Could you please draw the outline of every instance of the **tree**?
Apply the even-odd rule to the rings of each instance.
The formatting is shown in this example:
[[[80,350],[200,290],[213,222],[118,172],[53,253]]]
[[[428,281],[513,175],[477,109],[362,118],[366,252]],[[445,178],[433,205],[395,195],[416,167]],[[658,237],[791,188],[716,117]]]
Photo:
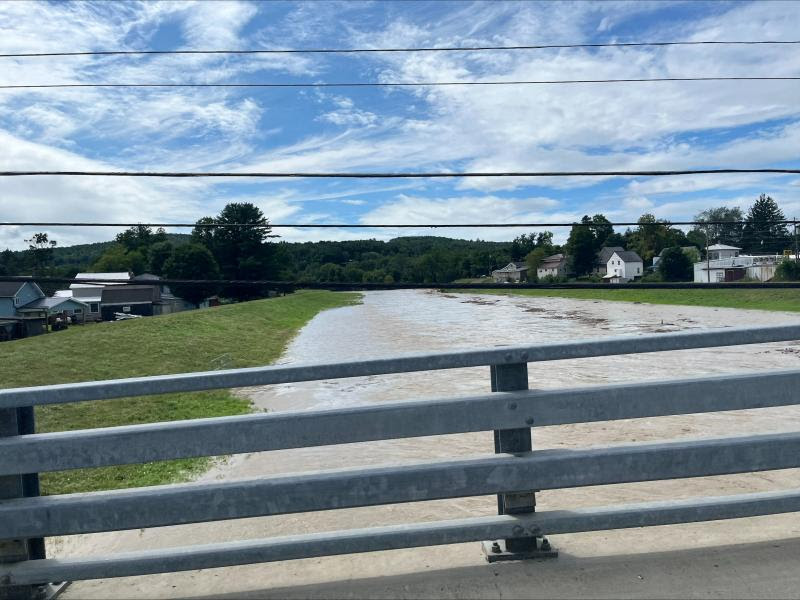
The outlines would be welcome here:
[[[592,220],[588,216],[584,216],[581,221],[582,225],[575,224],[572,228],[566,246],[567,252],[572,262],[572,268],[577,277],[589,273],[593,270],[596,257],[596,241],[593,228],[585,225],[591,224]]]
[[[539,246],[530,252],[526,257],[525,261],[528,268],[527,277],[529,282],[534,282],[538,280],[537,270],[543,259],[547,257],[549,253],[545,246]]]
[[[151,227],[140,224],[132,227],[119,234],[115,237],[115,241],[124,247],[128,252],[138,251],[146,257],[151,246],[157,243],[165,242],[167,239],[166,234],[163,228],[159,228],[154,233]]]
[[[665,250],[664,251],[658,264],[658,270],[663,281],[691,281],[693,278],[693,264],[689,256],[679,247],[672,247]]]
[[[673,246],[681,246],[687,243],[686,236],[681,230],[670,227],[665,220],[656,219],[654,215],[648,213],[641,216],[638,220],[638,226],[636,230],[626,232],[626,247],[630,250],[635,250],[646,263],[650,263],[655,255],[656,256],[665,248]]]
[[[158,275],[163,275],[165,262],[167,261],[174,251],[174,247],[172,243],[168,241],[162,241],[152,245],[149,250],[149,263],[148,268],[151,273]]]
[[[761,194],[749,210],[746,219],[742,234],[742,247],[746,253],[779,254],[788,246],[790,237],[786,224],[775,222],[785,220],[785,216],[776,203],[771,197]]]
[[[743,223],[744,215],[738,207],[731,208],[722,206],[705,210],[695,215],[694,220],[707,224],[694,226],[687,237],[691,236],[691,241],[696,245],[704,248],[707,234],[709,245],[717,243],[740,247],[742,242]],[[722,224],[712,224],[716,222],[722,222]]]
[[[220,273],[218,265],[212,254],[204,245],[190,243],[176,247],[172,254],[164,263],[164,273],[167,279],[197,279],[210,280],[219,279]],[[198,306],[200,302],[217,293],[219,289],[219,284],[209,283],[211,284],[170,284],[173,293]]]
[[[140,250],[130,251],[120,244],[115,243],[102,254],[93,264],[91,269],[96,272],[130,272],[136,275],[144,273],[147,264],[144,256]]]
[[[271,231],[268,221],[259,208],[250,203],[228,203],[216,218],[205,218],[200,220],[192,233],[194,241],[207,247],[216,260],[223,278],[228,279],[270,279],[270,275],[277,270],[274,259],[274,244],[267,243]],[[230,297],[241,300],[262,296],[265,290],[248,287],[235,286],[226,288],[222,291]],[[210,224],[218,227],[202,227]]]
[[[47,233],[34,233],[30,239],[24,241],[29,244],[27,254],[29,265],[34,276],[39,275],[44,275],[48,268],[52,266],[53,258],[53,251],[57,243],[55,240],[50,240]]]
[[[610,245],[617,245],[608,243],[609,238],[615,235],[613,227],[610,221],[602,214],[595,214],[591,219],[591,221],[594,225],[590,228],[594,237],[595,252],[599,251],[603,246]]]

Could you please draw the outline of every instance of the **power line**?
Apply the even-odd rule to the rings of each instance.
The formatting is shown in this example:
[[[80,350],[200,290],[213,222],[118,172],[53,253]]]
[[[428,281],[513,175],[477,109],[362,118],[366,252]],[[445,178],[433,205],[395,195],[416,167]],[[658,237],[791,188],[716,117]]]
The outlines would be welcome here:
[[[464,178],[487,177],[491,178],[508,177],[559,177],[650,176],[667,176],[709,174],[800,174],[800,169],[770,168],[746,168],[742,169],[720,168],[713,169],[657,170],[625,171],[536,171],[514,172],[355,172],[178,172],[156,171],[36,171],[32,170],[14,171],[0,171],[0,176],[99,176],[122,177],[175,178],[215,177],[220,178],[324,178],[382,179],[405,178]]]
[[[648,283],[644,282],[621,284],[569,283],[531,283],[508,284],[480,283],[392,283],[334,282],[312,282],[269,280],[227,280],[219,279],[187,280],[181,279],[131,280],[127,281],[75,278],[17,276],[0,276],[0,282],[17,282],[34,281],[40,283],[75,283],[101,285],[105,284],[126,285],[168,285],[207,286],[212,285],[236,287],[259,287],[282,291],[290,291],[296,289],[323,289],[339,291],[353,290],[446,289],[491,290],[496,289],[508,291],[520,289],[605,289],[611,290],[626,289],[758,289],[762,288],[777,289],[800,289],[800,282],[746,283]]]
[[[578,226],[585,227],[594,227],[611,226],[615,227],[649,225],[679,226],[698,225],[707,226],[716,225],[723,226],[744,225],[748,221],[669,221],[664,220],[651,223],[641,223],[637,221],[605,223],[561,222],[480,223],[440,224],[423,223],[419,224],[385,224],[341,223],[332,224],[294,223],[282,223],[262,225],[256,225],[252,223],[140,223],[100,222],[0,222],[0,227],[14,226],[25,227],[108,227],[191,228],[206,229],[223,228],[251,228],[264,229],[293,228],[306,229],[329,228],[358,229],[406,229],[447,228],[451,229],[470,228],[557,228]],[[764,224],[775,225],[782,224],[791,225],[800,223],[800,221],[793,219],[765,221]]]
[[[325,49],[318,48],[300,49],[250,49],[236,50],[226,49],[204,50],[117,50],[95,51],[58,52],[17,53],[0,54],[0,58],[91,56],[124,55],[179,55],[212,54],[242,55],[251,54],[343,54],[368,53],[451,52],[494,51],[555,49],[601,48],[684,46],[705,45],[783,45],[800,44],[800,41],[757,40],[759,41],[688,41],[654,42],[596,43],[572,44],[551,44],[496,46],[489,45],[457,47],[453,46],[443,47],[379,48]]]
[[[712,76],[708,77],[677,77],[641,78],[543,80],[470,81],[412,82],[352,82],[252,83],[239,82],[233,83],[77,83],[0,85],[0,89],[42,89],[65,88],[304,88],[411,87],[469,86],[549,85],[666,82],[756,81],[787,81],[800,80],[800,76]]]

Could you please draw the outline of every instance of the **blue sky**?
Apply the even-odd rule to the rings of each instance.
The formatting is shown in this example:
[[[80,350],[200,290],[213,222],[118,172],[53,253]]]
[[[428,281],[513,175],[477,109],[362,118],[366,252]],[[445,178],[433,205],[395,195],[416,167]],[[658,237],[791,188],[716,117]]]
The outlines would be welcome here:
[[[274,171],[590,170],[800,166],[800,86],[797,81],[753,82],[742,81],[515,87],[263,89],[77,89],[0,91],[0,167],[4,170],[39,169],[265,170]],[[0,53],[99,50],[453,46],[689,40],[794,40],[800,31],[800,3],[692,2],[507,2],[96,2],[6,2],[0,4]],[[686,219],[705,208],[724,204],[746,207],[759,193],[771,193],[789,216],[800,215],[800,178],[753,175],[618,179],[320,180],[221,180],[161,181],[97,178],[0,178],[0,220],[192,221],[215,213],[230,201],[253,201],[273,222],[416,222],[420,223],[570,221],[601,211],[613,220],[634,220],[645,211],[667,219]],[[800,46],[696,46],[416,54],[96,57],[1,59],[0,83],[405,81],[766,75],[800,75]],[[286,240],[384,238],[431,231],[280,230]],[[60,245],[110,239],[115,230],[49,230]],[[450,236],[505,240],[526,230],[450,230]],[[0,247],[22,247],[31,230],[5,228],[0,231]]]

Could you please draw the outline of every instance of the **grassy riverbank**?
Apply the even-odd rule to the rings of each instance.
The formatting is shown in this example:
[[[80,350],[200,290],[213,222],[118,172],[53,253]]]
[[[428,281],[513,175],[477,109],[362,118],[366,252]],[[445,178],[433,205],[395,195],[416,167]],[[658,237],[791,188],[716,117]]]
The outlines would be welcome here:
[[[318,291],[305,291],[282,297],[156,317],[72,327],[66,331],[0,344],[0,387],[6,388],[264,365],[276,360],[297,331],[320,311],[358,302],[359,294]],[[36,408],[37,431],[46,432],[239,414],[250,411],[249,402],[225,390],[77,403]],[[209,459],[188,459],[135,465],[42,474],[42,493],[51,494],[152,485],[186,479],[208,467]]]
[[[546,297],[558,297],[658,304],[715,307],[800,312],[800,289],[666,289],[590,289],[570,290],[560,289],[546,290],[514,289],[510,285],[508,290],[468,290],[477,293]]]

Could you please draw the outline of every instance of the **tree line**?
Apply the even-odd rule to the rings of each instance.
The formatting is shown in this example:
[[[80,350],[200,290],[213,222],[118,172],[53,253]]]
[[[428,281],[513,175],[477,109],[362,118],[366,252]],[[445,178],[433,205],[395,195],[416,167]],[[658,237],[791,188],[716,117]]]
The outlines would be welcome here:
[[[0,252],[0,275],[28,274],[73,277],[78,271],[150,273],[171,279],[236,280],[277,280],[299,282],[392,283],[432,283],[482,279],[512,261],[526,262],[531,280],[536,280],[536,268],[549,255],[563,253],[569,257],[571,274],[578,279],[592,280],[599,250],[604,247],[617,247],[637,252],[647,266],[660,254],[659,268],[644,279],[685,282],[692,279],[692,265],[702,257],[707,245],[719,243],[739,247],[743,253],[779,254],[796,243],[786,225],[775,222],[786,219],[777,204],[770,196],[761,195],[745,213],[738,208],[720,207],[704,210],[694,217],[699,223],[686,232],[651,214],[642,215],[635,226],[618,233],[604,214],[586,215],[571,230],[564,245],[555,244],[550,230],[520,235],[510,242],[453,239],[435,236],[402,237],[386,241],[372,239],[335,242],[330,241],[291,243],[276,239],[263,212],[251,203],[229,203],[217,216],[200,219],[190,234],[170,234],[139,225],[118,234],[113,242],[61,248],[45,232],[32,235],[26,252]],[[214,284],[175,286],[174,293],[194,303],[216,293],[238,301],[264,296],[268,290],[244,286]],[[796,262],[782,264],[778,276],[787,279],[800,279]]]

